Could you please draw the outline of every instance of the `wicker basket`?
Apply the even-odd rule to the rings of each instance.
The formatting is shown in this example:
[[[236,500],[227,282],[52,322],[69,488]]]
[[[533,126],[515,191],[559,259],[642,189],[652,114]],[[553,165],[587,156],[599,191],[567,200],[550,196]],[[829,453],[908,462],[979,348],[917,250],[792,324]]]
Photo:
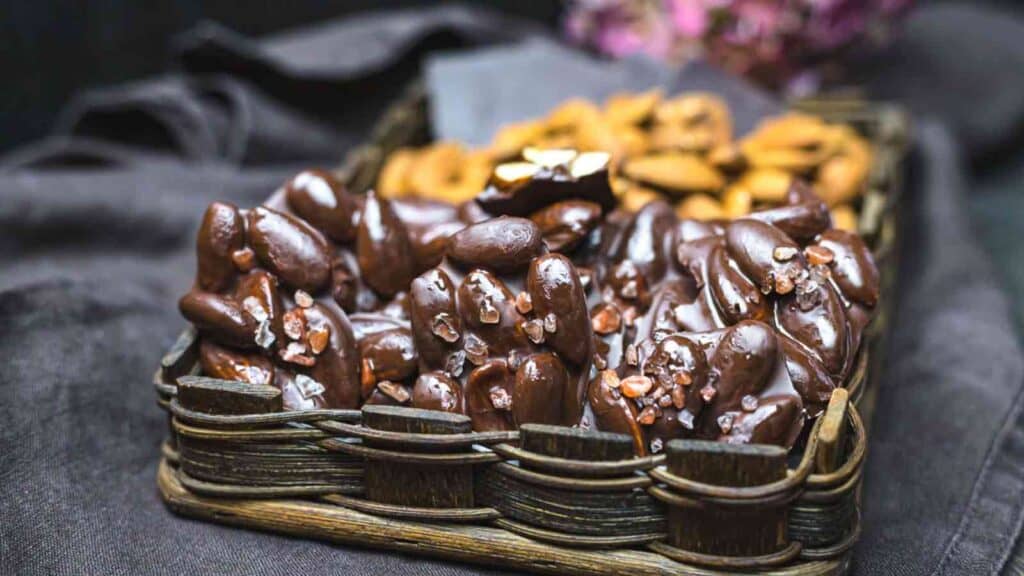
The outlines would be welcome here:
[[[670,441],[661,455],[635,458],[630,438],[621,435],[529,424],[514,432],[472,432],[468,417],[399,407],[368,406],[361,410],[278,411],[270,388],[198,376],[196,334],[189,328],[163,359],[154,381],[160,405],[169,412],[170,429],[157,479],[164,501],[176,512],[214,521],[294,535],[554,574],[715,574],[745,572],[796,575],[845,574],[860,529],[859,488],[867,441],[866,419],[873,407],[873,377],[877,372],[888,313],[884,305],[858,353],[856,369],[846,388],[835,391],[825,413],[815,423],[802,447],[788,454],[781,448],[683,440]],[[895,274],[896,215],[901,160],[908,127],[900,110],[853,101],[817,101],[798,105],[830,119],[850,122],[874,141],[877,154],[868,192],[862,200],[860,225],[879,258],[886,304]],[[372,184],[386,154],[398,146],[421,144],[427,139],[426,99],[416,87],[383,118],[369,144],[353,152],[341,172],[354,190],[363,192]]]

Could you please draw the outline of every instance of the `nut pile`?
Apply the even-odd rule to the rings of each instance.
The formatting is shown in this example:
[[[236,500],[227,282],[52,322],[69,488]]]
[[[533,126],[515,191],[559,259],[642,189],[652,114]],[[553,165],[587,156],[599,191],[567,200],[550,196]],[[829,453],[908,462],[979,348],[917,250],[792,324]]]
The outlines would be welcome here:
[[[639,454],[657,452],[670,438],[687,437],[792,445],[807,419],[818,416],[833,389],[845,382],[878,298],[878,276],[868,251],[857,235],[832,228],[828,206],[799,180],[790,184],[777,205],[729,222],[679,218],[678,210],[660,198],[633,212],[618,208],[613,188],[614,156],[610,153],[527,149],[517,161],[499,165],[478,197],[458,204],[348,193],[331,174],[310,170],[294,176],[262,206],[246,210],[220,202],[209,206],[197,236],[198,269],[194,286],[178,303],[183,315],[199,329],[201,370],[209,376],[275,385],[283,390],[286,409],[356,408],[364,404],[393,404],[468,414],[476,430],[506,430],[528,422],[587,427],[630,434]]]
[[[864,191],[872,160],[871,146],[848,125],[829,124],[814,116],[792,113],[764,120],[752,133],[736,140],[728,107],[719,97],[704,93],[686,93],[667,100],[659,89],[646,92],[613,95],[602,107],[579,98],[565,102],[544,118],[503,126],[487,149],[469,150],[454,142],[440,142],[420,149],[402,148],[389,157],[377,181],[377,189],[385,198],[415,197],[452,202],[470,200],[488,184],[494,168],[512,172],[524,149],[603,151],[612,155],[612,188],[625,209],[634,211],[658,197],[671,201],[679,217],[706,220],[736,218],[766,207],[784,204],[786,192],[796,178],[807,180],[829,207],[837,229],[856,230],[856,202]]]

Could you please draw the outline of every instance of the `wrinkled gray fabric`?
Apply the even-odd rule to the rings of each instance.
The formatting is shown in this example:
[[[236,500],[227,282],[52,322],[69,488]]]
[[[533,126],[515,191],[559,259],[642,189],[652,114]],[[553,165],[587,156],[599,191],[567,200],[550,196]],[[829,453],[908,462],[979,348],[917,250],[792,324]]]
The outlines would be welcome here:
[[[0,177],[0,344],[0,574],[480,574],[477,567],[257,533],[179,518],[162,507],[154,484],[159,445],[167,426],[148,382],[159,358],[182,327],[174,302],[192,281],[194,232],[204,206],[213,199],[256,205],[297,168],[299,157],[333,164],[413,76],[428,53],[521,36],[530,28],[473,11],[449,8],[369,17],[257,42],[207,26],[181,42],[181,73],[83,97],[66,112],[60,135],[6,157]],[[970,182],[963,168],[965,158],[977,159],[973,143],[953,113],[920,124],[914,176],[904,206],[901,288],[872,433],[865,488],[865,531],[855,559],[858,574],[996,574],[1019,530],[1024,462],[1018,394],[1024,375],[1008,302],[970,232],[962,206]],[[533,73],[551,85],[530,107],[571,90],[597,96],[653,78],[671,90],[715,87],[747,97],[739,85],[704,69],[689,74],[683,87],[645,63],[616,66],[605,74],[569,73],[567,66],[604,67],[588,57],[535,62]],[[917,47],[892,74],[928,74],[953,87],[963,84],[955,66],[942,69],[935,29],[948,30],[964,14],[942,8],[924,11],[912,21],[910,41]],[[472,54],[431,61],[428,77],[441,101],[461,90],[467,104],[477,96],[466,75]],[[1023,91],[992,67],[988,76],[972,69],[971,89],[984,94],[983,81],[1006,92],[999,101],[1024,103]],[[516,119],[473,103],[474,120],[493,126]],[[436,108],[440,130],[463,129],[449,108]],[[1019,24],[991,14],[970,12],[971,22],[1002,19],[1000,30]],[[983,50],[984,31],[963,29]],[[1011,143],[1014,135],[990,133],[990,142]],[[520,58],[514,51],[489,53],[488,58]],[[1013,132],[1016,125],[992,123],[988,128]],[[913,108],[920,93],[900,93]],[[1006,119],[1022,112],[1007,105]]]

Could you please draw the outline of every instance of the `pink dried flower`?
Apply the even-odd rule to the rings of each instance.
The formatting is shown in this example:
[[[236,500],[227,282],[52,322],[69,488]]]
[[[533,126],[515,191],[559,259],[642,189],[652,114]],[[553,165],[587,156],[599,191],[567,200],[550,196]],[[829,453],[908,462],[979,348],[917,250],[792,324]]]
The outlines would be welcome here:
[[[674,62],[703,57],[728,69],[775,88],[790,84],[804,91],[818,83],[818,67],[850,48],[885,39],[898,20],[910,10],[914,0],[570,0],[565,22],[566,35],[574,42],[613,57],[639,53]]]

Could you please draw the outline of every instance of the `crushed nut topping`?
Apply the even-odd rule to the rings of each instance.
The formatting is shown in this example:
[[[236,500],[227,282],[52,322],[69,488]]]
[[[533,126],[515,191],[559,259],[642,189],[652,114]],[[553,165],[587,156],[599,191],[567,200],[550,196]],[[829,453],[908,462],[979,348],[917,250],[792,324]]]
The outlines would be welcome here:
[[[541,321],[537,319],[533,319],[523,323],[522,325],[523,329],[530,341],[536,344],[540,344],[545,340],[544,327]]]
[[[494,305],[489,298],[482,299],[480,304],[479,319],[482,324],[498,324],[501,318],[500,311]]]
[[[280,350],[279,355],[284,361],[306,367],[312,367],[315,363],[315,359],[309,356],[305,355],[307,349],[305,344],[298,342],[289,342],[286,348]]]
[[[249,314],[258,322],[262,322],[268,319],[268,314],[259,299],[254,296],[247,296],[242,302],[243,309]]]
[[[649,377],[641,375],[633,375],[621,380],[620,385],[623,395],[630,398],[638,398],[643,396],[651,390],[653,383]]]
[[[314,355],[318,355],[325,350],[329,342],[330,331],[328,327],[325,326],[311,331],[308,337],[309,346]]]
[[[741,400],[741,406],[744,411],[748,412],[752,412],[756,410],[759,404],[758,397],[751,395],[745,395]]]
[[[255,253],[249,247],[234,251],[231,255],[232,261],[240,272],[247,272],[251,270],[255,267]]]
[[[591,322],[593,331],[598,334],[602,335],[606,335],[618,332],[621,326],[622,317],[618,309],[615,305],[604,303],[596,305],[591,314]]]
[[[294,381],[302,397],[307,400],[315,396],[320,396],[325,392],[325,388],[321,383],[306,375],[302,374],[296,374]]]
[[[791,246],[777,246],[773,251],[773,257],[776,261],[783,262],[788,261],[795,257],[798,253],[798,249]]]
[[[455,327],[454,320],[449,313],[441,312],[434,316],[431,323],[431,330],[434,335],[449,343],[453,343],[460,338],[459,333]]]
[[[701,396],[706,403],[710,403],[714,398],[717,394],[717,389],[710,384],[701,388],[700,392]]]
[[[276,335],[272,332],[269,319],[265,319],[260,321],[255,332],[255,341],[257,345],[265,349],[269,349],[276,341]]]
[[[492,404],[496,410],[510,410],[512,406],[512,396],[503,388],[494,388],[490,393],[490,399]]]
[[[543,327],[546,332],[551,333],[555,333],[557,329],[557,316],[553,313],[548,313],[543,320]]]
[[[305,334],[305,326],[304,319],[302,315],[301,308],[297,308],[287,312],[282,316],[283,328],[286,335],[292,340],[301,340]]]
[[[383,380],[377,383],[377,388],[384,394],[401,404],[408,402],[410,398],[410,395],[406,388],[400,384],[387,380]]]
[[[299,307],[304,308],[308,308],[314,305],[314,300],[312,296],[306,292],[300,289],[295,291],[294,298],[295,302]]]
[[[645,425],[652,425],[657,417],[657,409],[653,406],[647,406],[638,414],[637,419],[638,423]]]
[[[518,294],[515,299],[515,306],[518,312],[525,315],[532,311],[533,308],[531,295],[525,291]]]
[[[811,245],[804,248],[804,253],[808,261],[812,266],[823,265],[827,265],[834,261],[835,254],[828,247],[817,245]]]

